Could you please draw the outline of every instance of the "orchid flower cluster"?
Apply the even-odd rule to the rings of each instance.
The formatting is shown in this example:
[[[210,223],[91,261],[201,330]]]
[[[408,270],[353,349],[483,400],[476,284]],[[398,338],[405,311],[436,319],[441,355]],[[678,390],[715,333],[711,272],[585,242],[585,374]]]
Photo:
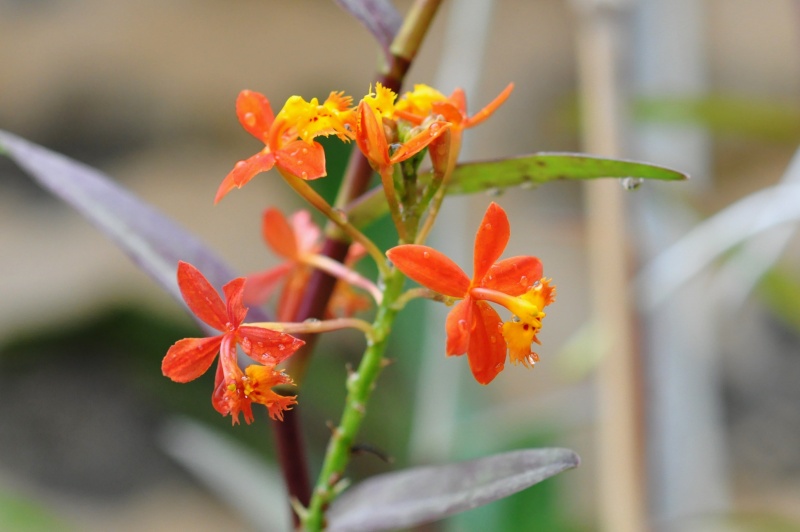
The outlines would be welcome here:
[[[282,420],[284,412],[296,404],[296,396],[279,393],[294,381],[280,366],[305,343],[291,334],[324,332],[345,327],[361,328],[371,344],[382,341],[392,323],[380,309],[395,313],[414,297],[425,297],[453,305],[446,322],[446,355],[467,355],[472,373],[479,384],[489,384],[503,368],[506,361],[531,367],[540,359],[530,348],[542,326],[545,310],[555,299],[555,288],[543,274],[540,260],[530,255],[499,260],[510,237],[507,215],[497,203],[490,204],[476,233],[472,278],[443,253],[424,244],[457,159],[463,130],[483,122],[507,99],[513,88],[512,84],[476,115],[467,115],[464,91],[457,90],[448,97],[427,85],[417,85],[401,98],[379,83],[356,105],[341,92],[332,92],[324,102],[291,96],[276,115],[265,95],[249,90],[241,91],[236,103],[236,113],[243,128],[265,144],[263,150],[236,164],[217,189],[215,203],[263,172],[276,168],[286,181],[353,241],[344,264],[320,254],[322,232],[304,209],[287,217],[276,208],[267,208],[263,215],[263,236],[267,246],[286,261],[267,271],[232,280],[223,287],[225,302],[197,268],[181,261],[177,271],[178,284],[186,304],[199,320],[221,333],[214,337],[181,339],[169,349],[162,365],[164,375],[179,383],[193,380],[208,370],[219,353],[212,402],[214,408],[237,424],[240,412],[247,423],[253,422],[252,402],[264,405],[272,419]],[[317,137],[335,135],[344,142],[354,141],[380,179],[385,200],[398,233],[400,244],[383,253],[356,227],[323,200],[304,182],[326,177],[325,152]],[[314,268],[338,279],[323,320],[292,323],[307,280]],[[247,305],[262,305],[277,293],[276,322],[246,323]],[[372,283],[352,267],[368,253],[377,262],[382,283]],[[403,274],[422,286],[405,292],[386,289],[390,277],[401,288]],[[380,307],[373,324],[352,316],[374,304]],[[238,346],[255,363],[242,370],[238,363]],[[426,151],[430,157],[431,172],[419,172]],[[511,313],[507,320],[502,319],[491,303],[504,307]]]

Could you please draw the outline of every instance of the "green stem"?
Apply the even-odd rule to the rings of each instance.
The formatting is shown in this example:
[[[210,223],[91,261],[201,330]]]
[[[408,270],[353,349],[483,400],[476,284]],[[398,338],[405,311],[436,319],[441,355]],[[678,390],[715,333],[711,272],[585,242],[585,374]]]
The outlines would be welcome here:
[[[391,328],[397,313],[393,304],[401,296],[404,277],[399,271],[394,270],[385,279],[384,297],[373,323],[373,339],[368,341],[367,348],[356,372],[351,375],[347,383],[347,395],[344,409],[339,425],[335,427],[328,445],[322,469],[309,506],[303,520],[304,528],[309,531],[320,531],[326,526],[324,513],[337,494],[337,485],[343,478],[345,468],[349,460],[351,449],[366,413],[366,406],[376,380],[385,364],[383,357]]]

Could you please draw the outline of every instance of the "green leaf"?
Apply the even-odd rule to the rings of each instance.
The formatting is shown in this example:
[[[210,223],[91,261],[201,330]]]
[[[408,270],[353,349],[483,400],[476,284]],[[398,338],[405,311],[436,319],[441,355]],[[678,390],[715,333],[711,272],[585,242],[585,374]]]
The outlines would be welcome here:
[[[439,466],[419,467],[372,477],[351,488],[336,500],[329,511],[328,521],[329,531],[374,531],[410,527],[436,520],[498,500],[525,489],[545,479],[578,465],[580,458],[571,450],[558,448],[516,450],[475,460]]]
[[[454,172],[447,190],[448,194],[466,194],[516,186],[537,186],[543,183],[559,180],[585,180],[603,178],[636,178],[675,181],[688,179],[688,175],[671,169],[647,163],[618,159],[611,159],[576,153],[542,153],[499,160],[475,162],[459,165]]]
[[[542,152],[535,154],[505,159],[473,162],[458,165],[454,171],[447,189],[447,194],[465,194],[497,190],[517,186],[534,187],[547,182],[561,180],[586,180],[604,178],[633,178],[678,181],[689,179],[687,174],[652,164],[619,159],[612,159],[577,153]],[[361,197],[347,208],[348,220],[358,227],[364,227],[387,213],[388,209],[382,188],[378,187]],[[428,174],[422,174],[419,179],[430,178]]]

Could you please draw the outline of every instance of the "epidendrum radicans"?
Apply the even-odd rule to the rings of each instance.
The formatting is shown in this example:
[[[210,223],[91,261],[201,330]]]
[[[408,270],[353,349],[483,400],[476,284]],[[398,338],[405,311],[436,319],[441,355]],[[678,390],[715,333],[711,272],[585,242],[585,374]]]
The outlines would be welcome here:
[[[479,112],[468,114],[465,92],[457,88],[449,97],[427,85],[418,85],[398,98],[398,90],[440,1],[418,0],[403,21],[388,3],[349,0],[339,2],[363,21],[381,43],[387,60],[382,76],[357,103],[342,92],[331,92],[324,101],[291,96],[276,114],[267,97],[250,89],[239,93],[235,110],[242,127],[264,145],[260,151],[235,165],[216,190],[215,204],[265,171],[269,180],[276,174],[329,221],[324,229],[315,225],[306,209],[287,215],[271,205],[262,214],[262,233],[267,246],[284,261],[274,268],[245,277],[222,276],[228,269],[188,233],[95,171],[0,130],[0,148],[43,185],[101,227],[151,275],[185,304],[210,334],[206,337],[181,339],[169,348],[162,362],[162,374],[177,382],[188,382],[205,373],[217,359],[211,405],[234,423],[255,421],[254,403],[264,405],[280,441],[291,441],[297,428],[291,409],[303,401],[298,391],[314,340],[326,332],[352,327],[364,333],[367,345],[357,368],[347,377],[344,411],[331,436],[315,488],[308,489],[303,446],[279,445],[279,452],[297,523],[307,530],[405,528],[499,499],[578,464],[577,455],[565,449],[536,449],[498,455],[467,463],[389,473],[367,480],[390,486],[386,500],[376,500],[379,489],[349,490],[356,509],[338,509],[333,503],[345,487],[345,471],[376,380],[386,362],[384,354],[396,314],[415,298],[426,298],[452,306],[446,320],[443,354],[466,357],[474,379],[483,386],[493,382],[507,362],[532,367],[540,358],[532,349],[549,307],[555,300],[555,288],[536,256],[502,257],[511,234],[507,213],[496,203],[490,203],[476,232],[471,276],[445,254],[425,244],[446,195],[567,178],[636,177],[670,180],[685,179],[684,174],[651,165],[571,154],[542,154],[464,165],[457,164],[463,132],[489,118],[511,96],[512,83]],[[358,147],[333,205],[327,202],[309,182],[327,177],[325,150],[316,138],[330,135]],[[396,229],[399,244],[385,251],[363,233],[363,227],[388,213]],[[378,280],[367,279],[354,268],[357,262],[369,255],[377,267]],[[461,490],[453,499],[432,490],[445,475]],[[263,305],[273,302],[275,321],[265,321]],[[380,178],[380,185],[368,190],[373,172]],[[177,279],[163,272],[177,265]],[[527,475],[524,483],[513,475],[522,469]],[[420,286],[406,288],[407,277]],[[371,321],[358,317],[372,311]]]
[[[253,422],[252,402],[265,405],[272,419],[283,419],[283,412],[297,403],[296,396],[276,393],[270,387],[291,384],[293,379],[277,366],[295,353],[305,343],[289,333],[317,334],[346,327],[361,329],[369,342],[365,358],[371,365],[380,360],[395,313],[414,297],[430,298],[453,306],[446,323],[446,355],[467,355],[471,371],[479,384],[489,384],[504,367],[507,355],[512,363],[533,366],[539,358],[531,349],[545,316],[544,308],[555,300],[555,287],[543,276],[542,263],[534,256],[520,256],[499,260],[511,235],[505,210],[491,202],[475,237],[472,279],[447,256],[423,243],[434,220],[446,186],[455,167],[462,131],[487,119],[507,98],[514,87],[510,84],[495,100],[473,116],[467,114],[464,92],[457,90],[449,97],[426,85],[417,85],[398,100],[394,92],[378,83],[355,107],[341,92],[334,92],[322,103],[292,95],[276,115],[266,96],[251,90],[241,91],[235,106],[241,126],[265,144],[261,151],[234,166],[217,191],[215,203],[261,174],[274,168],[313,205],[330,215],[330,220],[355,241],[349,259],[341,264],[320,254],[320,231],[304,210],[287,217],[273,207],[263,214],[263,235],[269,247],[287,261],[266,272],[232,280],[224,286],[225,304],[199,270],[181,261],[176,275],[183,299],[196,317],[223,334],[203,339],[190,338],[178,341],[169,349],[162,365],[163,374],[178,382],[187,382],[206,372],[219,352],[212,403],[216,410],[238,422],[240,412],[247,423]],[[400,244],[383,253],[356,227],[329,207],[304,181],[326,177],[324,148],[314,139],[322,135],[335,135],[344,142],[353,140],[382,180],[382,190],[398,231]],[[300,322],[290,321],[313,268],[320,269],[339,280],[326,319]],[[242,300],[258,305],[282,285],[274,313],[283,321],[252,323],[245,322],[247,311]],[[350,266],[366,252],[377,262],[381,283],[372,283]],[[364,405],[378,371],[354,373],[364,384],[357,403]],[[352,316],[372,303],[379,308],[372,324]],[[237,364],[237,346],[256,363],[243,370]],[[404,275],[419,283],[422,287],[402,292]],[[426,150],[430,155],[431,173],[419,172]],[[490,302],[506,308],[510,314],[503,320]]]

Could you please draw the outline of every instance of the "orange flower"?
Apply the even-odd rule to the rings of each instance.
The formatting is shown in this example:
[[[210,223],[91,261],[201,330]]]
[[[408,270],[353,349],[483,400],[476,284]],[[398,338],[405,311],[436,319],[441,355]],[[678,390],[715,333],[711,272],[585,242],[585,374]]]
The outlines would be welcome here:
[[[472,279],[455,263],[439,251],[423,245],[401,245],[389,250],[386,254],[396,267],[411,279],[436,292],[453,298],[462,299],[449,313],[446,323],[447,340],[446,351],[447,356],[467,354],[472,373],[479,383],[488,385],[503,368],[508,348],[511,362],[532,365],[538,357],[529,349],[545,315],[543,308],[554,301],[554,287],[550,287],[548,279],[542,279],[542,266],[540,260],[531,256],[518,256],[497,262],[505,248],[510,236],[510,228],[506,214],[498,204],[491,203],[477,232],[474,248],[474,271]],[[487,302],[497,303],[511,311],[515,316],[504,325],[498,314]]]
[[[207,371],[219,353],[219,358],[212,404],[222,415],[231,415],[234,423],[238,423],[239,412],[243,412],[247,423],[252,422],[253,418],[250,405],[251,399],[246,392],[248,381],[237,363],[237,344],[250,357],[272,371],[276,382],[291,382],[288,377],[275,370],[275,365],[285,359],[302,346],[304,342],[290,335],[263,328],[243,325],[248,309],[242,305],[245,278],[234,279],[223,287],[226,304],[202,273],[189,263],[179,262],[177,274],[179,288],[188,307],[199,319],[223,334],[205,338],[189,338],[180,340],[170,347],[162,363],[162,374],[177,382],[190,382]],[[274,418],[280,417],[272,407],[269,414]],[[281,404],[282,399],[274,399],[275,404]],[[266,382],[262,375],[260,382]]]
[[[409,132],[404,139],[398,138],[387,139],[387,134],[394,136],[396,132],[390,127],[395,117],[394,101],[396,97],[394,92],[378,83],[375,90],[361,101],[357,109],[356,134],[356,142],[374,169],[382,175],[391,170],[392,165],[405,160],[420,152],[433,141],[445,133],[449,126],[446,122],[434,119]],[[393,153],[389,152],[390,144],[397,145]]]
[[[215,204],[235,187],[240,188],[258,174],[269,170],[276,166],[285,173],[306,180],[316,179],[326,175],[324,150],[322,146],[313,140],[317,136],[335,134],[344,140],[351,139],[354,120],[351,99],[340,93],[333,92],[321,106],[316,98],[308,102],[297,96],[290,97],[278,115],[274,116],[270,103],[264,95],[254,91],[244,90],[239,94],[236,104],[236,111],[240,122],[247,131],[265,144],[265,148],[255,155],[236,164],[220,185],[215,198]]]
[[[462,89],[458,88],[448,97],[436,90],[426,85],[419,84],[415,86],[413,91],[406,93],[396,106],[396,116],[414,124],[421,124],[431,116],[440,116],[451,126],[449,136],[438,139],[430,145],[430,152],[434,166],[442,173],[454,167],[460,148],[463,130],[478,125],[494,113],[505,101],[513,90],[512,82],[491,103],[470,117],[467,112],[466,95]]]
[[[321,230],[313,221],[309,212],[304,210],[298,211],[287,219],[277,208],[268,208],[263,213],[262,234],[267,245],[276,253],[287,261],[264,272],[249,276],[245,289],[244,302],[251,304],[260,304],[267,300],[282,282],[283,286],[278,300],[276,313],[278,321],[292,321],[295,317],[307,283],[321,248]],[[371,307],[369,300],[352,290],[347,283],[338,282],[328,308],[328,313],[350,316],[355,312]],[[352,244],[345,260],[345,266],[351,266],[365,255],[363,246]]]

